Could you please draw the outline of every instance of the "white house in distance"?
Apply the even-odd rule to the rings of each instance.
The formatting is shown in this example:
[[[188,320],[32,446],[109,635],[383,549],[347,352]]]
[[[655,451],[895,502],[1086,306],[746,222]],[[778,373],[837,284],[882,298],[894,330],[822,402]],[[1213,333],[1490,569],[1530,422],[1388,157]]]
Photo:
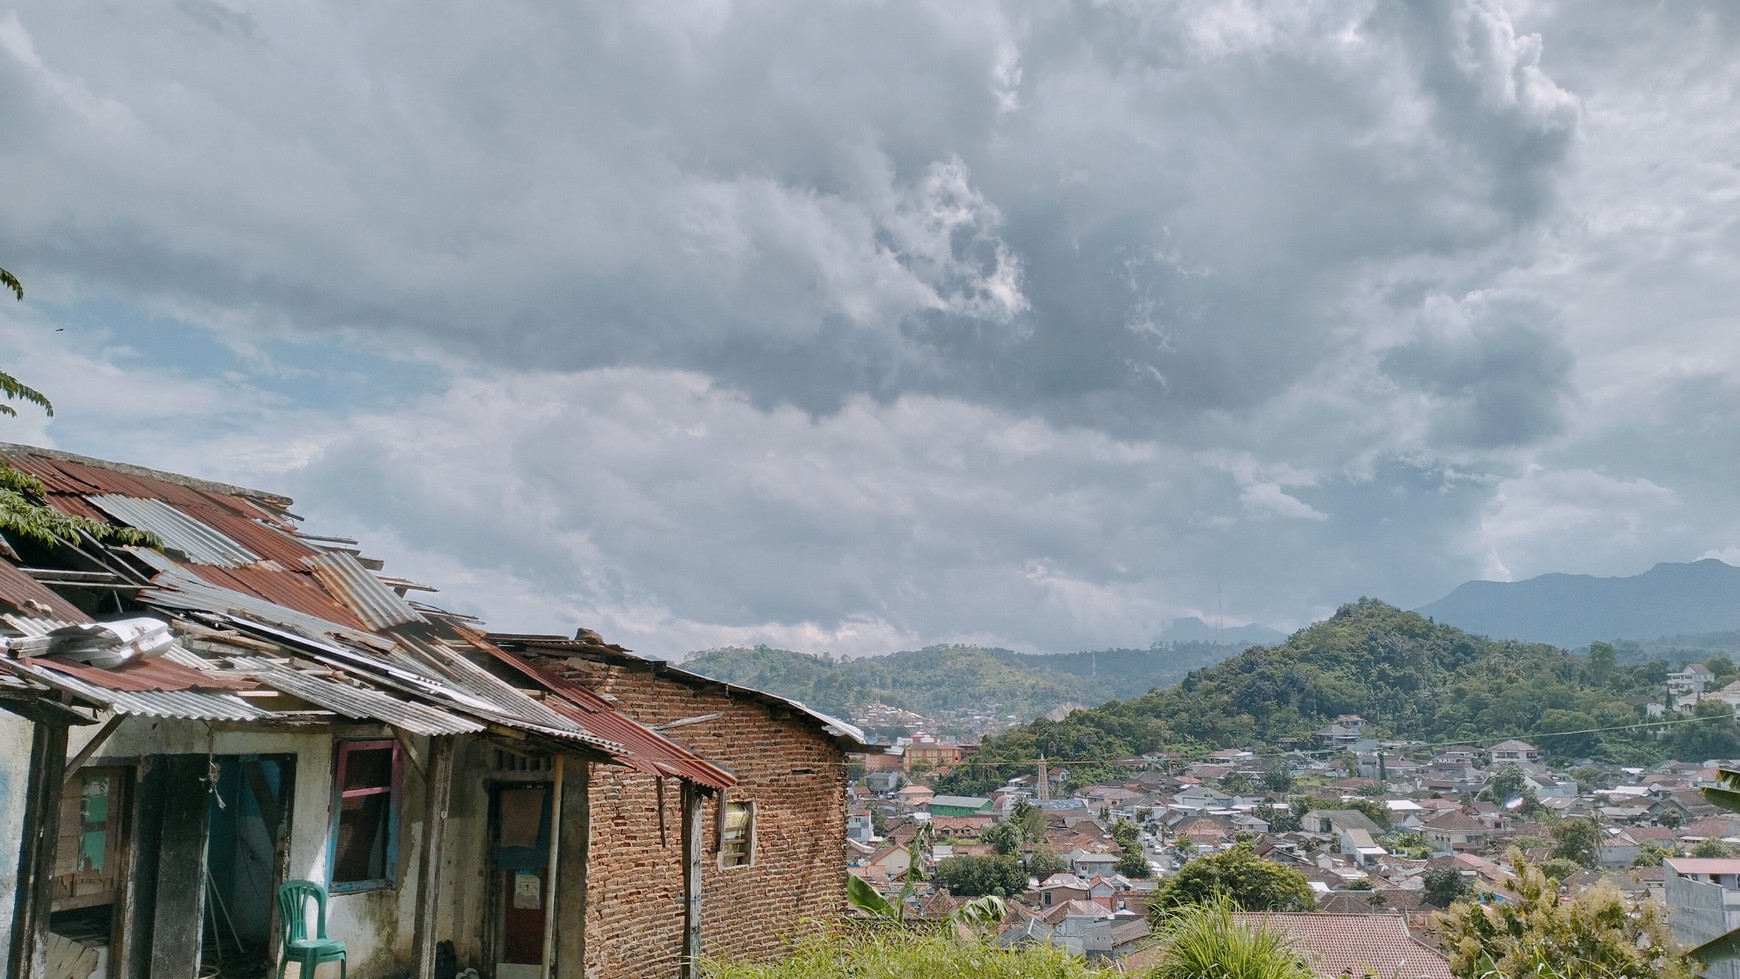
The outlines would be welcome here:
[[[1688,663],[1681,670],[1668,674],[1668,689],[1677,696],[1696,693],[1701,693],[1711,685],[1714,679],[1714,673],[1703,663]]]
[[[1490,747],[1488,752],[1491,762],[1495,765],[1506,763],[1531,764],[1540,762],[1544,754],[1538,746],[1512,739],[1501,742]]]

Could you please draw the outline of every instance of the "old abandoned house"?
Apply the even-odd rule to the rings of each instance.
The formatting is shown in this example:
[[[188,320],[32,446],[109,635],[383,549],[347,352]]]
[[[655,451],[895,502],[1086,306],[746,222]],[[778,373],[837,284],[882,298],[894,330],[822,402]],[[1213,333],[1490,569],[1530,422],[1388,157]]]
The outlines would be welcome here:
[[[452,941],[457,962],[503,979],[555,976],[678,976],[724,923],[759,933],[783,926],[793,915],[717,903],[732,900],[729,875],[714,872],[721,833],[747,866],[767,865],[767,840],[754,835],[785,797],[764,794],[751,821],[708,821],[702,805],[745,784],[733,770],[635,720],[618,689],[546,673],[488,641],[472,622],[406,598],[420,585],[386,576],[349,541],[301,534],[286,498],[24,446],[0,446],[0,460],[41,482],[40,496],[59,511],[154,534],[153,546],[103,543],[90,536],[52,546],[9,532],[0,548],[0,620],[10,648],[0,654],[0,735],[12,748],[0,762],[0,814],[16,837],[0,845],[0,884],[15,895],[11,914],[0,914],[10,976],[38,978],[276,974],[276,886],[287,879],[312,879],[330,891],[329,933],[345,943],[349,972],[359,978],[433,974],[438,942]],[[843,772],[818,765],[785,775],[793,799],[836,798]],[[800,711],[779,730],[743,730],[741,739],[807,739],[816,724]],[[672,887],[640,887],[638,868],[675,868]],[[825,913],[838,894],[791,889]],[[837,845],[814,879],[844,874]],[[160,629],[139,639],[121,619]]]
[[[542,676],[596,691],[618,710],[732,772],[737,783],[700,802],[704,857],[699,867],[707,900],[702,911],[702,948],[706,955],[735,960],[765,960],[788,948],[788,939],[815,927],[814,922],[839,913],[844,897],[845,869],[840,845],[845,836],[847,755],[871,750],[858,728],[788,700],[687,672],[661,661],[642,658],[584,631],[579,638],[496,634],[490,637],[512,656]],[[606,853],[595,847],[592,868],[601,881],[596,900],[588,905],[588,929],[607,951],[606,974],[632,974],[631,962],[667,953],[678,922],[648,920],[609,892],[616,888],[654,895],[661,904],[682,885],[683,874],[674,862],[624,850]],[[637,771],[597,769],[593,785],[594,819],[607,812],[630,821],[656,800],[654,780]]]

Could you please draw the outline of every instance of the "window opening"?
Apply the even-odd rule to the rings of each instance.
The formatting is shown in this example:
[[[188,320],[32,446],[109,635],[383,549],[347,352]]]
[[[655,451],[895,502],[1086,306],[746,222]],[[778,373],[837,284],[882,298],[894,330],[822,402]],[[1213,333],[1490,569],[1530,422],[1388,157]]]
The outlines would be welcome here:
[[[398,743],[392,740],[341,743],[338,747],[334,781],[334,823],[331,836],[330,891],[337,893],[389,887],[395,884],[398,814],[402,775]]]
[[[734,802],[727,800],[722,803],[720,818],[719,863],[722,868],[751,865],[753,861],[755,834],[755,802]]]

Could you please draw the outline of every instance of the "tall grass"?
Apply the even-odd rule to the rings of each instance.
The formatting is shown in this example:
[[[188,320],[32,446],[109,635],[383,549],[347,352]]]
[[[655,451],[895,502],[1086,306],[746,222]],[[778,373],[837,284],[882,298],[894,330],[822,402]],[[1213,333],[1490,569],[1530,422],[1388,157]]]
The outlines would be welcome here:
[[[920,933],[881,929],[801,944],[790,956],[775,963],[757,965],[709,961],[702,963],[701,974],[709,979],[964,979],[1100,979],[1110,974],[1093,968],[1059,948],[1043,945],[1011,950],[999,949],[982,940],[963,941],[952,933]]]
[[[1289,936],[1272,930],[1244,924],[1233,918],[1230,906],[1223,904],[1192,907],[1172,916],[1159,936],[1159,964],[1146,974],[1151,979],[1313,979],[1316,974]]]

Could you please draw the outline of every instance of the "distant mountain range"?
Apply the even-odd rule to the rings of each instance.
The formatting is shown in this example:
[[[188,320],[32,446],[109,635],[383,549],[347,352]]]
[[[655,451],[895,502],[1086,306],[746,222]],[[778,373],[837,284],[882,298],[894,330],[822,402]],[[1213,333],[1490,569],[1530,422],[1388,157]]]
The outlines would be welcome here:
[[[1643,640],[1740,630],[1740,569],[1713,558],[1687,563],[1661,563],[1645,573],[1627,577],[1602,577],[1553,573],[1515,582],[1468,581],[1441,599],[1418,609],[1418,613],[1473,633],[1492,637],[1550,643],[1574,649],[1595,641]]]
[[[846,659],[767,647],[728,647],[692,653],[682,663],[683,668],[717,679],[793,698],[819,710],[850,717],[876,703],[932,717],[971,715],[999,718],[1003,724],[1028,721],[1064,707],[1138,696],[1241,651],[1250,643],[1168,642],[1145,649],[1117,649],[1051,654],[1023,654],[1004,649],[961,645],[938,645],[880,656]]]
[[[1286,633],[1256,624],[1218,628],[1195,616],[1174,620],[1159,637],[1161,643],[1218,642],[1233,645],[1264,645],[1282,642],[1286,639]]]

